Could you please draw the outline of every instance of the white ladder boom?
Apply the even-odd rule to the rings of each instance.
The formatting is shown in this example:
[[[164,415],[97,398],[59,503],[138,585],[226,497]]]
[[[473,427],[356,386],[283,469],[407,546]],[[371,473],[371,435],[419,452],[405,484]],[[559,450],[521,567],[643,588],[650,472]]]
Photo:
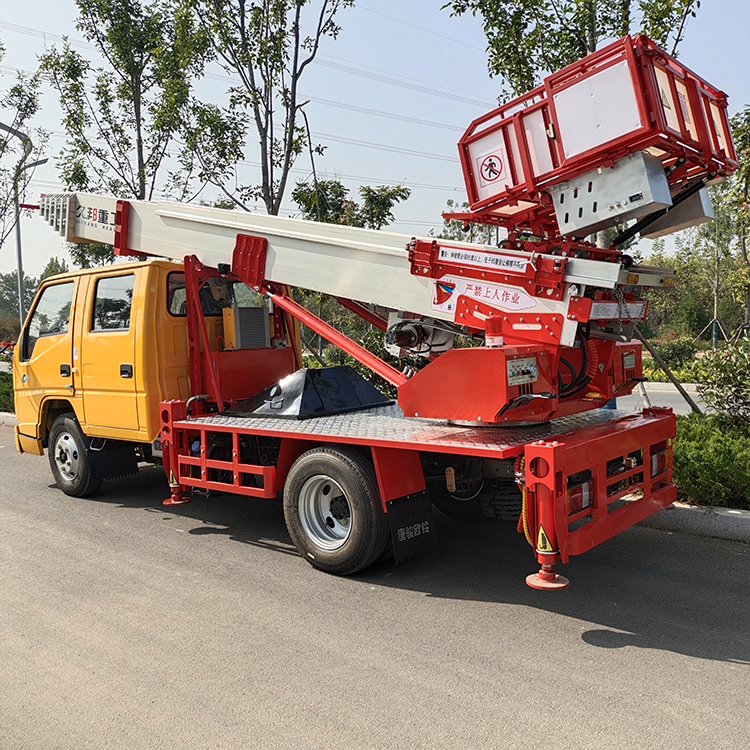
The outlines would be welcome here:
[[[231,264],[238,233],[267,238],[268,243],[265,274],[268,281],[296,286],[327,294],[446,320],[453,320],[452,315],[432,308],[435,279],[415,276],[411,272],[407,246],[414,239],[409,235],[239,211],[162,201],[129,201],[127,249],[148,255],[180,260],[193,254],[205,265]],[[40,200],[40,214],[69,242],[114,244],[117,197],[77,193],[43,195]],[[627,275],[617,263],[569,258],[564,278],[567,285],[589,286],[612,288]],[[451,241],[450,246],[485,253],[499,253],[496,247]],[[568,299],[559,301],[539,300],[540,304],[551,312],[565,312]],[[503,249],[502,253],[533,264],[532,253]],[[572,336],[575,326],[571,325],[562,337],[566,340]]]

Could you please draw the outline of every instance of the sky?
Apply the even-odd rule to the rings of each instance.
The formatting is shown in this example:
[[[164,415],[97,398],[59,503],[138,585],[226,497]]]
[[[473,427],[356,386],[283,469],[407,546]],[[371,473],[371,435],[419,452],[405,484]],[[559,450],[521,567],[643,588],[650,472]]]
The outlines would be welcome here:
[[[441,8],[445,0],[357,0],[354,7],[343,10],[339,17],[341,31],[337,40],[324,39],[316,63],[308,68],[300,82],[301,98],[311,102],[306,106],[314,141],[326,145],[325,156],[316,158],[317,175],[340,178],[355,197],[359,185],[404,184],[412,190],[411,198],[396,207],[392,231],[424,236],[432,229],[439,230],[448,198],[461,203],[466,196],[455,144],[471,121],[492,109],[502,84],[488,75],[486,45],[480,20],[469,16],[454,18]],[[729,95],[730,115],[750,104],[750,0],[703,0],[697,18],[690,20],[680,51],[680,61]],[[35,70],[39,56],[67,35],[74,41],[83,39],[75,27],[76,9],[73,0],[0,0],[0,37],[7,50],[0,69],[0,90],[10,85],[16,70]],[[45,89],[41,112],[35,123],[51,132],[47,164],[37,170],[25,200],[34,202],[40,193],[62,191],[56,160],[64,142],[59,109],[53,92]],[[64,244],[38,216],[22,218],[24,272],[38,276],[51,256],[67,258]],[[199,85],[199,93],[220,99],[226,85],[226,74],[216,68]],[[249,139],[245,161],[239,168],[241,183],[254,183],[258,158],[257,146]],[[0,249],[0,274],[16,268],[16,246],[12,235]],[[310,179],[309,156],[301,155],[292,174],[293,181]],[[295,207],[288,198],[281,212],[292,215]],[[75,46],[83,55],[95,54],[84,46]],[[649,243],[645,240],[642,250],[647,254]]]

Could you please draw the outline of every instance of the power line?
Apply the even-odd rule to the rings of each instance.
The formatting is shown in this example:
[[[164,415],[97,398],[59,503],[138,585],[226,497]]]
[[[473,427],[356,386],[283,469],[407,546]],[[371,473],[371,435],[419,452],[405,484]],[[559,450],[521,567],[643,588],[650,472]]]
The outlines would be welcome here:
[[[454,163],[458,162],[457,157],[451,157],[440,154],[436,154],[409,149],[402,148],[385,144],[371,143],[364,141],[323,133],[314,133],[313,136],[317,138],[359,146],[379,150],[426,158]]]
[[[361,3],[357,3],[357,9],[365,11],[388,19],[409,27],[419,30],[423,32],[452,42],[482,52],[486,51],[482,48],[462,41],[450,36],[444,35],[421,26],[419,26],[403,20],[372,9],[362,5]]]
[[[68,37],[41,30],[4,21],[0,21],[0,27],[10,31],[46,40],[47,39],[57,42],[61,42],[68,41],[71,45],[94,51],[99,51],[96,46],[83,40]]]
[[[456,93],[410,82],[409,80],[397,78],[350,65],[336,62],[328,58],[319,56],[314,59],[314,64],[379,82],[433,96],[487,109],[497,107],[496,103],[475,99]]]
[[[313,60],[313,64],[394,86],[421,93],[484,108],[491,108],[497,105],[494,103],[472,98],[456,92],[429,86],[411,79],[396,77],[392,75],[385,75],[382,69],[367,68],[346,62],[337,62],[335,58],[330,58],[319,55]],[[60,42],[66,39],[61,35],[0,20],[0,28],[38,38]],[[99,51],[96,46],[83,40],[68,37],[67,40],[71,45],[94,51]]]

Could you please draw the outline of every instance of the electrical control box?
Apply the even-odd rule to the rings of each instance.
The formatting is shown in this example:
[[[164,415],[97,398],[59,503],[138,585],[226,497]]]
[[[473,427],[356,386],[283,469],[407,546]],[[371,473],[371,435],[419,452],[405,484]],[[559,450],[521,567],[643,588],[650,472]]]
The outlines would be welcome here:
[[[536,357],[529,357],[520,359],[514,359],[506,361],[507,381],[509,386],[517,386],[526,384],[536,382],[539,376],[539,370]]]
[[[672,205],[669,185],[660,159],[645,152],[637,152],[617,161],[610,167],[601,167],[585,173],[574,179],[547,187],[553,200],[556,218],[562,235],[583,236],[628,220],[641,217]]]

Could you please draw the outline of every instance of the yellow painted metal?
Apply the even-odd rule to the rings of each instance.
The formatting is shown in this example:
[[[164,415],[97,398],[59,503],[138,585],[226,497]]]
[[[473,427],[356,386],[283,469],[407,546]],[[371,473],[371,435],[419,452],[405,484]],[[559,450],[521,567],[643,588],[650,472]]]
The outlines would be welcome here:
[[[226,350],[233,350],[238,348],[236,333],[236,313],[234,307],[226,307],[222,309],[224,336],[224,346]]]
[[[152,260],[73,272],[50,278],[42,285],[34,304],[49,285],[72,281],[76,284],[68,330],[65,334],[39,337],[28,361],[21,361],[22,346],[16,347],[14,366],[14,384],[17,416],[20,423],[16,445],[22,452],[34,452],[32,440],[44,440],[55,415],[74,411],[85,435],[150,443],[159,436],[159,404],[161,400],[186,399],[190,396],[187,324],[185,316],[170,314],[167,305],[167,282],[170,274],[182,272],[182,264],[163,260]],[[131,274],[135,275],[129,330],[92,331],[97,280]],[[221,318],[208,319],[211,337],[214,341],[224,333]],[[120,377],[120,365],[132,365],[132,378]],[[60,364],[71,364],[71,378],[62,378]],[[33,305],[27,324],[35,310]]]
[[[28,453],[36,455],[43,455],[42,440],[28,436],[21,433],[17,424],[15,427],[15,442],[17,451],[21,453]]]
[[[34,439],[44,437],[44,416],[48,402],[68,403],[70,411],[80,406],[74,387],[73,354],[73,310],[66,331],[55,334],[40,335],[35,342],[26,343],[27,335],[19,337],[19,345],[15,347],[13,371],[15,410],[19,425],[19,433]],[[35,301],[39,302],[42,292],[54,286],[61,290],[73,284],[71,308],[75,310],[76,299],[81,286],[80,280],[70,274],[50,279],[40,290]],[[26,331],[36,311],[36,303],[27,317],[24,331]],[[70,375],[64,378],[62,366],[70,367]]]

